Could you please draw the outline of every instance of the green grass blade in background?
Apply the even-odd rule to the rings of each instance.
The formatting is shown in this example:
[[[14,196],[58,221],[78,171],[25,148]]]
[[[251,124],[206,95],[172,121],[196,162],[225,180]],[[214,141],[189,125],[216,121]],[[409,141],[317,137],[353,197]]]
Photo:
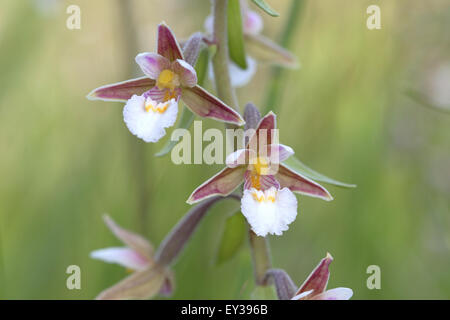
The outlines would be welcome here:
[[[283,165],[296,172],[304,175],[307,177],[316,181],[326,183],[340,187],[347,188],[354,188],[357,186],[354,184],[344,183],[328,177],[310,168],[301,162],[297,157],[291,156],[283,162]]]
[[[229,0],[228,5],[228,33],[229,51],[230,59],[236,63],[240,68],[245,69],[247,68],[245,49],[244,42],[241,11],[240,4],[239,0]]]
[[[228,217],[225,223],[224,228],[215,260],[216,264],[220,264],[227,261],[235,256],[235,255],[239,250],[244,242],[246,235],[246,230],[247,228],[244,217],[240,212],[238,212]]]
[[[274,10],[263,0],[252,0],[253,4],[254,3],[260,8],[264,11],[271,16],[276,17],[280,16],[279,15],[279,13]]]

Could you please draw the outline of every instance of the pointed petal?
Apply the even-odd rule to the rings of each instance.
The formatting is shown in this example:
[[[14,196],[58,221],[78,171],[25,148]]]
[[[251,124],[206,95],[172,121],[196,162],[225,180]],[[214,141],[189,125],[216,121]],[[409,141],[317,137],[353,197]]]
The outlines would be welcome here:
[[[179,75],[180,79],[181,85],[188,87],[194,87],[197,83],[197,75],[195,70],[190,64],[183,60],[178,59],[172,63],[172,67],[174,72]]]
[[[161,265],[166,266],[172,264],[189,241],[192,235],[199,225],[203,218],[208,212],[211,207],[217,202],[226,198],[219,196],[214,196],[192,207],[172,229],[161,243],[155,255],[155,261]],[[236,199],[237,196],[229,197]]]
[[[294,192],[306,195],[308,196],[320,198],[330,202],[333,198],[330,194],[325,188],[311,180],[289,169],[280,163],[278,171],[275,177],[282,187],[286,187]]]
[[[109,263],[115,263],[132,270],[143,270],[148,267],[152,262],[148,257],[144,256],[133,250],[129,248],[125,247],[112,247],[96,250],[91,252],[90,257],[96,259]]]
[[[244,124],[244,121],[238,112],[237,112],[199,86],[197,85],[192,88],[183,88],[181,97],[189,109],[193,112],[202,117],[206,117],[215,119],[221,121],[235,124],[240,125]]]
[[[133,79],[121,82],[103,86],[93,90],[87,97],[90,100],[117,101],[121,102],[125,102],[129,99],[134,95],[140,95],[154,87],[156,83],[155,81],[146,77],[140,77],[142,78]]]
[[[307,300],[311,298],[308,296],[312,294],[314,290],[308,290],[310,291],[306,291],[299,294],[297,294],[290,300]]]
[[[273,144],[268,146],[268,155],[267,155],[270,159],[271,163],[280,163],[288,158],[295,153],[293,149],[290,147],[285,145],[279,144]]]
[[[293,298],[296,292],[296,287],[289,275],[285,271],[281,269],[272,269],[267,272],[268,276],[272,277],[277,291],[277,295],[280,300],[289,300]]]
[[[253,150],[245,149],[240,149],[228,155],[225,162],[226,162],[227,167],[232,168],[234,168],[241,165],[245,165],[249,163],[249,159],[250,159],[256,156],[256,154]]]
[[[108,215],[104,215],[103,218],[105,223],[115,236],[131,249],[135,251],[144,257],[148,258],[150,259],[153,255],[154,250],[152,246],[149,241],[140,235],[124,229],[115,223]]]
[[[252,189],[245,190],[241,202],[241,210],[250,225],[252,230],[259,236],[265,237],[267,234],[280,235],[289,228],[289,224],[293,222],[297,215],[297,201],[295,196],[287,187],[279,190],[274,187],[270,188],[270,189],[263,191],[252,188]]]
[[[165,23],[161,23],[158,27],[158,54],[162,55],[171,61],[178,59],[184,59],[181,49],[173,33],[170,29]]]
[[[281,188],[279,183],[273,175],[258,175],[254,174],[249,170],[248,169],[245,173],[244,178],[244,190],[248,189],[253,188],[264,190],[271,188],[269,187],[274,187],[277,189]]]
[[[353,292],[350,288],[338,287],[340,288],[336,288],[328,290],[324,292],[313,297],[312,300],[348,300],[353,296]]]
[[[272,144],[272,138],[273,132],[276,128],[276,116],[271,110],[268,114],[261,119],[256,129],[256,133],[250,138],[248,146],[250,146],[253,150],[256,146],[260,146],[264,151],[263,147]]]
[[[296,56],[270,39],[259,34],[246,34],[245,38],[248,50],[252,56],[256,58],[261,61],[290,68],[299,68],[299,63]]]
[[[333,260],[332,256],[328,252],[327,255],[324,259],[323,258],[320,262],[308,277],[299,289],[296,294],[297,295],[306,291],[314,290],[313,295],[319,294],[325,291],[326,289],[330,274],[329,270],[329,266]]]
[[[170,61],[166,58],[156,53],[144,52],[146,53],[141,53],[136,56],[135,60],[141,69],[143,73],[147,75],[151,79],[157,80],[160,72],[171,67]]]
[[[213,196],[218,195],[224,196],[228,195],[238,187],[242,183],[244,175],[246,168],[242,167],[230,168],[226,167],[214,176],[195,189],[187,201],[187,203],[192,204]]]
[[[136,272],[132,274],[115,285],[101,292],[96,298],[98,300],[109,300],[132,299],[147,299],[157,295],[163,285],[166,278],[166,270],[158,265],[154,265],[144,270]]]

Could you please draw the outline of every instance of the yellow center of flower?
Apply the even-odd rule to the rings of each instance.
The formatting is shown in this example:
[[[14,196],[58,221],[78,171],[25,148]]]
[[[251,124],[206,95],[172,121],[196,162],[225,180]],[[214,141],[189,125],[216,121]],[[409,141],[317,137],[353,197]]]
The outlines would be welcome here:
[[[267,194],[263,193],[259,193],[259,195],[257,191],[253,191],[255,192],[252,192],[252,196],[254,199],[256,201],[260,203],[263,202],[270,202],[274,203],[276,200],[277,191],[273,192],[268,192]]]
[[[174,91],[176,87],[180,86],[179,76],[175,73],[169,69],[165,69],[159,74],[156,85],[160,89],[169,89],[170,91]]]
[[[169,102],[162,103],[158,103],[154,101],[150,100],[148,100],[145,105],[145,110],[148,112],[152,111],[158,113],[162,114],[163,113],[166,111],[169,105]]]
[[[255,163],[253,163],[253,171],[258,175],[268,175],[269,173],[269,162],[267,158],[265,157],[257,157]]]

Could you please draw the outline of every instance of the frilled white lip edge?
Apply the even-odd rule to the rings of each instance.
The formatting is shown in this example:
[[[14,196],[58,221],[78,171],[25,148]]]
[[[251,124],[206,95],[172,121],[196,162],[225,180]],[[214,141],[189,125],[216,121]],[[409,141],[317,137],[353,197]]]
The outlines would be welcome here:
[[[247,55],[246,59],[247,65],[247,69],[242,69],[233,62],[229,62],[229,69],[231,84],[234,87],[239,88],[244,86],[248,84],[256,72],[257,68],[257,61]],[[211,64],[208,69],[208,75],[211,81],[215,80],[214,79],[214,72]]]
[[[288,188],[278,189],[272,187],[264,191],[258,190],[253,188],[245,190],[241,202],[241,209],[243,214],[246,218],[254,232],[259,236],[265,236],[268,234],[281,235],[284,231],[288,230],[288,225],[294,221],[297,215],[297,200],[295,196]]]
[[[146,142],[156,142],[162,138],[166,133],[164,129],[173,126],[177,118],[178,108],[178,102],[174,99],[161,103],[154,101],[149,97],[133,95],[127,102],[123,111],[124,120],[130,132]]]

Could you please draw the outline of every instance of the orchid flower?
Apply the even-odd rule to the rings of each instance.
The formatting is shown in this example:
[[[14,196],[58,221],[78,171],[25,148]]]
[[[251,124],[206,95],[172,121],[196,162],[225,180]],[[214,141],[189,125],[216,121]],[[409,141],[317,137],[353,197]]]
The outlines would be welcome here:
[[[113,221],[109,216],[105,215],[104,218],[105,223],[115,236],[125,244],[125,247],[112,247],[96,250],[90,253],[91,258],[100,260],[105,262],[118,264],[126,268],[133,274],[102,293],[96,298],[101,299],[114,299],[119,298],[118,291],[121,295],[125,295],[124,289],[129,286],[128,290],[130,290],[133,284],[138,282],[137,279],[146,279],[144,289],[137,288],[136,292],[140,290],[144,293],[135,294],[134,298],[150,297],[158,292],[163,295],[170,295],[173,289],[173,276],[170,270],[157,263],[154,258],[154,248],[148,240],[139,235],[122,228]]]
[[[241,125],[243,124],[243,120],[239,114],[220,100],[209,93],[197,84],[197,75],[195,70],[185,59],[176,38],[168,26],[163,23],[158,26],[157,53],[141,53],[136,56],[136,62],[146,76],[97,88],[88,95],[88,99],[94,100],[115,101],[126,102],[123,112],[124,120],[131,133],[147,142],[156,142],[165,135],[165,128],[173,126],[176,120],[178,111],[178,102],[180,98],[192,112],[202,117],[212,118],[221,121]]]
[[[274,281],[278,297],[281,300],[347,300],[351,298],[354,292],[351,289],[342,287],[328,290],[326,290],[327,285],[330,275],[329,266],[333,260],[332,256],[328,253],[321,261],[308,277],[306,281],[298,289],[288,274],[283,269],[272,269],[267,271],[266,278],[271,277]]]
[[[256,12],[250,9],[246,0],[240,0],[243,34],[250,51],[253,51],[253,54],[259,56],[260,60],[266,60],[271,63],[278,64],[288,67],[297,67],[296,59],[292,54],[269,39],[261,35],[264,25],[262,17]],[[246,60],[247,69],[243,69],[230,60],[229,65],[230,79],[233,87],[242,87],[250,82],[257,70],[257,61],[248,54]],[[204,27],[207,33],[213,34],[213,15],[209,15],[204,22]],[[214,75],[213,68],[210,67],[208,73],[210,79],[214,79]]]
[[[297,201],[293,192],[299,193],[328,200],[332,200],[331,196],[325,188],[305,177],[289,169],[281,163],[295,152],[291,148],[276,142],[276,115],[270,111],[265,117],[261,119],[245,148],[236,151],[228,156],[226,160],[227,165],[224,169],[194,190],[187,202],[192,204],[215,195],[227,196],[244,181],[244,192],[241,201],[241,210],[255,233],[260,236],[265,236],[269,233],[279,235],[288,229],[288,225],[295,220],[297,213]]]
[[[328,253],[327,253],[326,257],[320,261],[320,262],[308,277],[295,294],[292,300],[348,300],[353,296],[353,291],[349,288],[342,287],[326,290],[328,281],[330,276],[329,267],[334,258]]]

